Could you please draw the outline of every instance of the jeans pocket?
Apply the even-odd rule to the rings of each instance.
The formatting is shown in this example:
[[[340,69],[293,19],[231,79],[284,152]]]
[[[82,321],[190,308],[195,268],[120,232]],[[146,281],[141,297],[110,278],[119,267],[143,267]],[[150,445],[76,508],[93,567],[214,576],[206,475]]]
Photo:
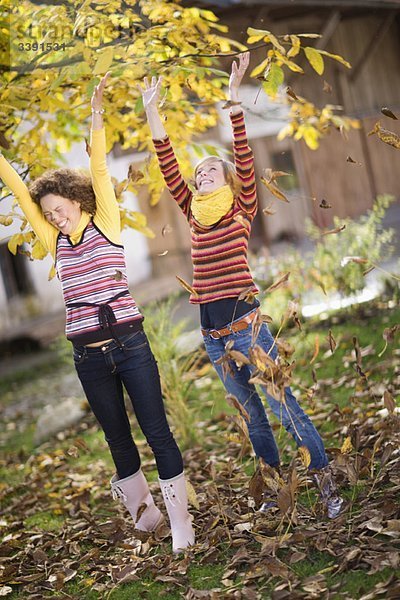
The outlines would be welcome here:
[[[132,334],[131,334],[127,340],[123,341],[123,349],[125,353],[129,354],[134,352],[149,345],[147,337],[143,330],[140,330]]]
[[[87,352],[85,348],[74,348],[73,351],[73,356],[74,364],[77,365],[82,364],[87,358]]]

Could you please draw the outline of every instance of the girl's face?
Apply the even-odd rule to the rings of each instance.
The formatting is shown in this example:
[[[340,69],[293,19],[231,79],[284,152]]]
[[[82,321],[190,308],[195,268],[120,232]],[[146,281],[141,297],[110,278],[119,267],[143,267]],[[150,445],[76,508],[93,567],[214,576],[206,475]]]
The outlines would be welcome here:
[[[201,194],[207,194],[215,191],[226,184],[225,176],[222,162],[218,160],[210,160],[201,165],[196,172],[195,179],[197,191]]]
[[[50,224],[51,224],[59,230],[65,235],[72,235],[77,228],[81,217],[81,208],[79,202],[65,198],[64,197],[52,194],[48,194],[39,199],[43,214]]]

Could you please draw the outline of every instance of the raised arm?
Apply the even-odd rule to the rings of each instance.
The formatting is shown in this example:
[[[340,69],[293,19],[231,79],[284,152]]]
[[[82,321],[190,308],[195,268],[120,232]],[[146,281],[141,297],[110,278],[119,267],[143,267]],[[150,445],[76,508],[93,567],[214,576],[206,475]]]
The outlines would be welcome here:
[[[93,220],[103,233],[113,242],[117,244],[121,244],[120,227],[120,219],[119,206],[115,196],[114,189],[108,169],[106,159],[106,144],[105,131],[103,123],[103,93],[110,73],[106,74],[95,88],[91,99],[92,115],[91,142],[90,168],[92,183],[96,198],[96,213]]]
[[[144,78],[144,87],[138,86],[142,95],[143,103],[150,129],[160,168],[167,187],[173,197],[187,218],[189,218],[190,212],[190,205],[192,197],[192,192],[180,173],[179,166],[165,128],[158,110],[158,106],[162,77],[158,78],[152,77],[150,84],[148,78]]]
[[[27,187],[19,175],[15,170],[0,153],[0,177],[4,183],[11,191],[17,200],[20,207],[25,216],[36,235],[46,249],[51,253],[54,259],[55,253],[56,241],[58,233],[56,229],[46,220],[39,205],[34,202],[31,197]]]
[[[248,144],[243,112],[240,103],[239,89],[244,75],[249,65],[250,52],[246,52],[239,55],[239,62],[233,61],[229,83],[229,96],[228,100],[232,102],[230,110],[230,115],[233,132],[233,140],[234,160],[237,174],[243,183],[239,201],[247,212],[255,212],[257,207],[256,186],[255,178],[253,153]]]

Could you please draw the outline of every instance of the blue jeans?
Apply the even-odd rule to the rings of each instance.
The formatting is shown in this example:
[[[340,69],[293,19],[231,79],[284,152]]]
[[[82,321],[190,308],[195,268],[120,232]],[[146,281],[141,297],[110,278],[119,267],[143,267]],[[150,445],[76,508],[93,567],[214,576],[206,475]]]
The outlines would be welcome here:
[[[230,361],[233,375],[227,374],[224,379],[221,365],[215,363],[225,354],[225,345],[232,340],[234,345],[232,349],[239,351],[248,357],[252,341],[252,326],[250,323],[246,329],[214,340],[210,335],[204,335],[204,342],[209,357],[228,393],[234,395],[248,413],[250,419],[247,425],[251,442],[257,456],[263,458],[266,463],[274,467],[279,465],[279,451],[261,399],[254,385],[248,382],[255,368],[253,365],[244,365],[239,369],[234,361]],[[320,469],[326,466],[328,462],[324,447],[323,441],[308,416],[299,405],[289,387],[285,387],[285,404],[269,394],[263,385],[262,390],[273,413],[279,421],[292,436],[298,446],[306,446],[310,452],[311,458],[310,469]],[[255,343],[268,353],[274,341],[267,325],[263,323]],[[276,359],[278,353],[275,345],[270,353],[271,358]]]
[[[74,346],[74,363],[80,380],[91,408],[105,434],[119,477],[124,478],[138,471],[141,463],[139,453],[132,437],[131,428],[124,401],[123,385],[129,396],[139,425],[154,454],[160,479],[169,479],[183,472],[183,463],[181,454],[168,425],[162,397],[158,368],[144,331],[142,330],[121,337],[122,349],[114,340],[99,347]]]

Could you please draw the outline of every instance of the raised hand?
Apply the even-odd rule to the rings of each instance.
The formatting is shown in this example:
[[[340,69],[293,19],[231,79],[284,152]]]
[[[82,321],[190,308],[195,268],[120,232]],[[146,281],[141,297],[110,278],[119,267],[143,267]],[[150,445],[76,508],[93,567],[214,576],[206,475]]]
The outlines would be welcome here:
[[[110,76],[110,72],[107,72],[103,77],[99,83],[94,89],[91,100],[91,105],[92,111],[102,111],[103,94],[107,81],[108,77]]]
[[[154,75],[151,79],[151,83],[149,82],[149,78],[145,77],[144,80],[144,87],[139,85],[138,88],[142,95],[144,109],[147,111],[152,108],[157,109],[157,105],[160,97],[160,92],[162,80],[162,77],[156,78]]]
[[[240,99],[238,93],[241,82],[249,64],[250,54],[249,52],[245,52],[238,55],[239,63],[233,60],[229,82],[229,88],[230,100],[237,102]]]

